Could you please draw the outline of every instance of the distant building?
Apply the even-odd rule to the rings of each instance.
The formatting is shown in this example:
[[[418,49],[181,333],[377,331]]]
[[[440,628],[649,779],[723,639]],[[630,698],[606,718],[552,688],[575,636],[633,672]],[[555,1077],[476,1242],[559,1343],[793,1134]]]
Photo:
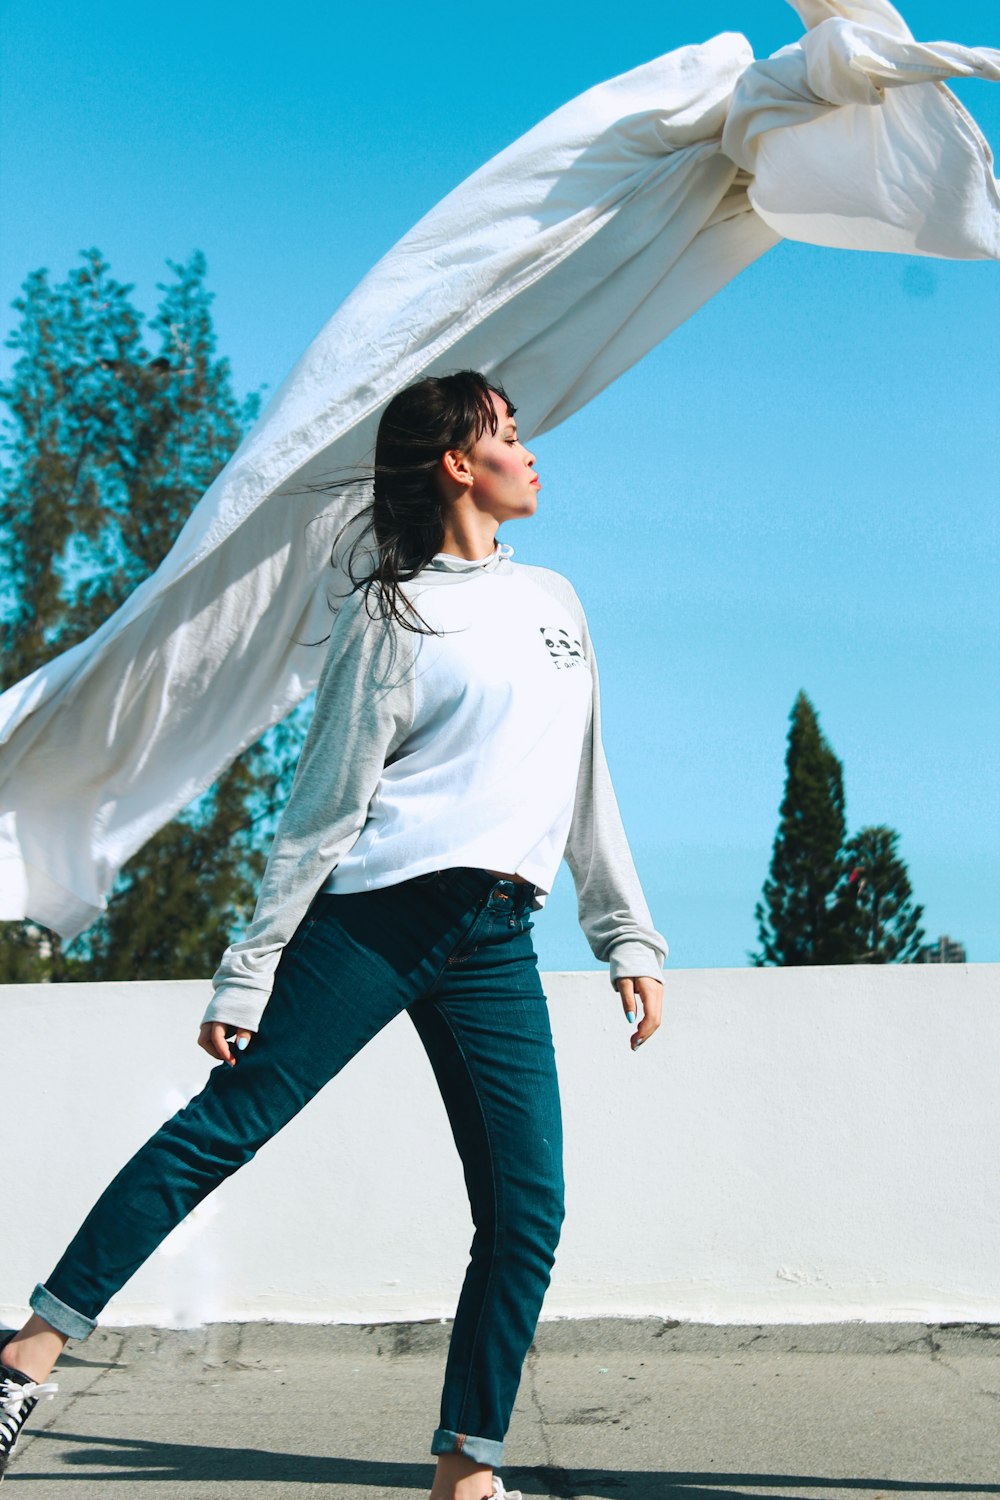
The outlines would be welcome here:
[[[919,951],[917,961],[927,963],[963,963],[967,962],[966,950],[963,944],[951,940],[948,935],[941,935],[936,942],[922,946]]]

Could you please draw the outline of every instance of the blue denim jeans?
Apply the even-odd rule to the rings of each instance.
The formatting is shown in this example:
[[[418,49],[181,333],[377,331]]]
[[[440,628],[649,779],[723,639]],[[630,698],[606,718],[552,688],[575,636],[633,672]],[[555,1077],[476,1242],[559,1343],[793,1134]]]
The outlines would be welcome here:
[[[95,1205],[48,1280],[33,1293],[32,1308],[65,1335],[85,1338],[103,1307],[173,1228],[226,1177],[243,1165],[400,1011],[407,1010],[423,1043],[441,1091],[464,1170],[475,1228],[470,1262],[455,1316],[433,1453],[463,1452],[480,1463],[499,1464],[522,1369],[548,1283],[563,1215],[561,1115],[549,1019],[530,934],[530,887],[460,867],[357,895],[318,895],[282,957],[259,1031],[234,1067],[216,1066],[202,1092],[159,1130],[119,1173]]]

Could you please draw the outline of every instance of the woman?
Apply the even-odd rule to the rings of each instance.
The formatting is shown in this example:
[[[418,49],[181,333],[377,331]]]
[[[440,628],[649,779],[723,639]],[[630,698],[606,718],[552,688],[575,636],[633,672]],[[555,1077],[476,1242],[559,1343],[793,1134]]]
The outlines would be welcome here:
[[[601,748],[595,665],[582,609],[569,583],[548,570],[514,564],[495,534],[503,522],[535,513],[539,483],[505,392],[469,371],[423,380],[393,398],[378,427],[368,569],[357,577],[355,547],[351,593],[336,614],[310,729],[272,847],[251,926],[223,957],[198,1042],[219,1062],[203,1091],[138,1151],[98,1201],[48,1280],[32,1295],[33,1316],[0,1350],[0,1470],[68,1338],[86,1338],[103,1306],[187,1213],[274,1134],[394,1016],[407,1009],[429,1056],[462,1158],[475,1226],[471,1259],[454,1322],[433,1452],[439,1456],[430,1500],[484,1500],[507,1493],[494,1473],[549,1277],[563,1214],[560,1107],[548,1017],[530,936],[530,913],[541,906],[564,851],[576,882],[582,926],[598,959],[608,962],[638,1049],[660,1025],[664,941],[653,928],[628,850]]]

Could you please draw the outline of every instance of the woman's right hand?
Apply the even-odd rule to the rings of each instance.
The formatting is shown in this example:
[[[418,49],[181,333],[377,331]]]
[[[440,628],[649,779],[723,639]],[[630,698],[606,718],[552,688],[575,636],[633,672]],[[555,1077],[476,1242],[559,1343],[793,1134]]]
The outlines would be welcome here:
[[[244,1050],[249,1043],[253,1035],[251,1031],[220,1022],[203,1022],[199,1029],[198,1045],[208,1052],[210,1056],[233,1066],[237,1059],[238,1053]]]

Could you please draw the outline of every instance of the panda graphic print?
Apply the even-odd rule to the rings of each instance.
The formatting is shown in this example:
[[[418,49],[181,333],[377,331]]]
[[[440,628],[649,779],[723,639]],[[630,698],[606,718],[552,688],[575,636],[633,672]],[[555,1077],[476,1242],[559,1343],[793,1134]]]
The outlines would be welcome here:
[[[539,626],[541,637],[557,669],[563,670],[584,664],[584,658],[582,642],[562,627]]]

